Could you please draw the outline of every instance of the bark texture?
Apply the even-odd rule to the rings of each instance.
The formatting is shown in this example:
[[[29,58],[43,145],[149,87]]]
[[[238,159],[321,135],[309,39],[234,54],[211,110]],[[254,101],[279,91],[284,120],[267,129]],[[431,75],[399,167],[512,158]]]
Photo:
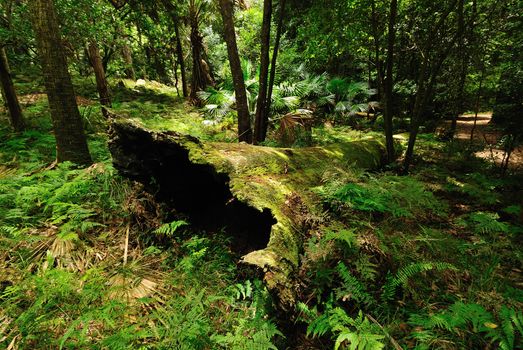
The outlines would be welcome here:
[[[180,67],[182,82],[182,92],[184,97],[188,97],[188,91],[186,74],[185,69],[185,62],[180,34],[179,25],[179,19],[176,8],[173,4],[171,0],[162,0],[162,3],[169,15],[173,24],[176,37],[176,54],[178,63]]]
[[[125,74],[126,78],[134,80],[136,80],[136,76],[133,64],[132,52],[131,49],[128,44],[124,44],[122,48],[122,56],[125,63]]]
[[[4,98],[8,113],[11,125],[16,132],[24,131],[25,127],[25,123],[22,112],[11,76],[7,57],[4,46],[0,46],[0,78],[2,89],[2,95]]]
[[[273,90],[275,82],[276,72],[277,59],[280,45],[281,37],[283,30],[283,24],[285,16],[285,12],[286,0],[280,0],[280,10],[277,28],[275,41],[273,51],[270,74],[269,78],[267,98],[266,113],[268,118],[270,112],[272,101]],[[265,129],[265,134],[267,131]]]
[[[385,116],[384,120],[385,124],[385,129],[387,153],[387,157],[389,162],[393,161],[395,157],[393,134],[393,74],[394,52],[395,30],[395,25],[397,13],[397,0],[391,0],[388,28],[388,47],[386,67],[386,73],[387,75],[385,83]]]
[[[233,4],[232,0],[219,0],[219,5],[224,27],[224,36],[227,46],[228,54],[236,97],[236,104],[238,116],[238,137],[240,142],[245,141],[243,142],[252,143],[252,131],[245,84],[240,60],[237,45],[233,17]]]
[[[266,102],[267,94],[267,88],[269,69],[269,65],[270,59],[269,55],[270,43],[271,19],[272,15],[272,0],[264,0],[263,11],[263,20],[261,32],[261,44],[260,65],[259,86],[259,90],[256,108],[254,135],[254,141],[256,144],[264,141],[265,140],[268,124],[268,113],[266,113],[267,101]]]
[[[191,1],[189,7],[189,19],[191,30],[190,37],[192,53],[192,61],[193,65],[192,73],[191,96],[193,100],[197,100],[197,92],[205,90],[207,86],[215,85],[214,84],[208,64],[204,61],[203,56],[204,51],[203,38],[199,29],[200,19],[202,8],[193,1]]]
[[[57,157],[57,162],[70,161],[79,165],[88,165],[92,162],[83,128],[82,121],[76,101],[74,90],[68,68],[64,50],[60,36],[60,31],[53,0],[31,0],[29,4],[33,26],[36,36],[36,41],[42,67],[56,141]]]
[[[321,202],[310,189],[321,184],[323,175],[328,170],[348,171],[354,167],[375,168],[381,166],[385,153],[384,140],[364,140],[352,142],[341,142],[327,146],[295,149],[274,148],[241,144],[202,142],[195,138],[174,132],[155,132],[128,121],[115,119],[112,124],[110,147],[115,167],[126,176],[152,186],[150,190],[157,194],[157,198],[173,206],[177,211],[187,213],[193,222],[199,220],[208,224],[213,220],[223,220],[228,217],[230,221],[219,221],[218,228],[226,227],[237,231],[237,236],[249,244],[241,250],[242,262],[256,267],[265,272],[265,281],[278,298],[281,307],[287,308],[295,302],[296,283],[295,278],[300,262],[300,251],[310,228],[309,217],[322,213]]]
[[[102,111],[103,115],[107,118],[108,114],[105,107],[112,107],[110,92],[102,60],[99,49],[95,41],[91,41],[88,46],[89,54],[90,61],[94,71],[95,75],[100,104],[102,105]]]

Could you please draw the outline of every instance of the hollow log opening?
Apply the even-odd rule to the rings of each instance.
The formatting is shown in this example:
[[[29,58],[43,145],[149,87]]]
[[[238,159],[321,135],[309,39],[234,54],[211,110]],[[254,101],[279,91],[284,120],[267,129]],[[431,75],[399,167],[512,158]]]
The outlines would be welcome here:
[[[229,188],[229,175],[217,172],[212,165],[195,164],[189,160],[189,151],[177,143],[164,139],[156,139],[151,134],[139,129],[129,129],[124,132],[115,132],[118,140],[110,145],[115,167],[124,175],[132,179],[143,183],[148,191],[155,194],[156,199],[179,213],[186,214],[194,228],[211,233],[224,229],[227,234],[231,236],[231,247],[234,252],[242,255],[252,251],[265,248],[269,242],[271,227],[277,222],[268,208],[260,211],[235,198]]]

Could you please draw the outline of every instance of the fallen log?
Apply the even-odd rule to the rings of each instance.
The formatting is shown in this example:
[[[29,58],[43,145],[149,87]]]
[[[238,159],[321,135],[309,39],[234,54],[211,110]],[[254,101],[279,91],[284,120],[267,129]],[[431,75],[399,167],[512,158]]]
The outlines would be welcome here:
[[[295,299],[294,276],[298,268],[300,255],[307,228],[303,222],[303,211],[322,212],[318,199],[311,189],[321,184],[322,177],[326,171],[336,169],[343,171],[355,167],[370,169],[381,166],[385,152],[383,140],[369,139],[351,142],[342,142],[320,147],[298,148],[294,149],[265,147],[243,144],[203,142],[194,137],[174,132],[156,132],[130,121],[119,119],[112,121],[109,147],[113,157],[114,166],[125,176],[141,182],[154,192],[159,200],[188,215],[192,221],[207,225],[223,226],[233,234],[233,239],[244,240],[238,249],[243,252],[242,262],[256,266],[263,270],[266,283],[279,299],[280,305],[284,307],[292,305]]]

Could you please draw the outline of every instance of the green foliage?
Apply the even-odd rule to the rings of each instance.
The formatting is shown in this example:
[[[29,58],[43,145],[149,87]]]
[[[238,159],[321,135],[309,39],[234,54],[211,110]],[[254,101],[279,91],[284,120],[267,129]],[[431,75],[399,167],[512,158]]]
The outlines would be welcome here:
[[[448,177],[446,187],[449,191],[454,192],[458,195],[465,195],[484,205],[494,205],[500,201],[500,197],[496,190],[501,184],[500,180],[496,178],[490,177],[480,173],[475,172],[470,174],[465,175],[461,181],[452,177]]]
[[[335,291],[337,299],[345,301],[351,299],[358,303],[362,304],[371,305],[375,303],[375,301],[371,295],[366,291],[364,284],[360,281],[353,275],[351,273],[347,267],[342,261],[336,267],[336,271],[339,277],[343,282],[341,287],[337,288]]]
[[[434,314],[424,315],[414,314],[410,316],[409,323],[414,326],[420,328],[413,333],[413,337],[421,344],[426,344],[438,337],[432,332],[440,330],[456,334],[466,331],[476,334],[482,333],[491,343],[496,344],[500,349],[507,350],[515,349],[517,338],[519,342],[523,334],[523,313],[503,306],[496,317],[479,304],[468,304],[460,302],[455,302],[448,310],[444,310]]]
[[[230,332],[225,335],[214,335],[213,339],[222,349],[243,350],[275,350],[279,349],[272,343],[272,338],[279,336],[283,337],[283,335],[274,324],[266,322],[260,322],[259,326],[253,327],[252,321],[244,320],[239,320],[239,324],[234,327],[234,332]]]
[[[429,191],[425,187],[420,181],[412,177],[405,177],[386,175],[385,176],[375,177],[370,176],[360,183],[349,183],[345,184],[340,187],[338,183],[334,182],[330,185],[328,184],[318,189],[318,191],[323,197],[325,201],[333,207],[342,209],[347,207],[358,211],[374,213],[390,214],[395,218],[412,218],[423,219],[432,216],[446,216],[446,206],[441,202]]]
[[[509,225],[503,222],[499,222],[499,216],[497,213],[483,212],[474,212],[465,217],[458,220],[458,223],[464,226],[469,229],[475,234],[490,237],[494,237],[500,234],[509,232]]]
[[[338,307],[328,307],[323,314],[316,317],[309,325],[307,329],[307,335],[314,337],[321,337],[328,334],[335,338],[334,349],[369,350],[379,350],[384,348],[385,344],[380,341],[385,337],[379,327],[369,321],[369,320],[360,310],[356,318],[349,317],[344,310]]]
[[[168,237],[172,237],[178,230],[181,227],[187,226],[188,224],[186,221],[182,220],[176,220],[169,223],[164,224],[155,230],[154,233],[158,234],[159,235],[164,235]]]
[[[405,266],[400,269],[393,275],[389,274],[387,277],[387,280],[382,289],[382,299],[385,301],[389,301],[393,299],[397,289],[400,286],[406,287],[410,279],[416,275],[420,274],[420,273],[432,270],[440,271],[445,270],[454,270],[456,269],[452,264],[440,262],[422,262],[418,263],[413,263],[409,265]]]

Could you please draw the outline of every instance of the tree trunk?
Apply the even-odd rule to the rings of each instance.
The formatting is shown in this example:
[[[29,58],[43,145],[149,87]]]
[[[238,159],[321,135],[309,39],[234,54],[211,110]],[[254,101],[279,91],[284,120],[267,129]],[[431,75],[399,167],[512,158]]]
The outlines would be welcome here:
[[[456,94],[454,105],[455,105],[455,109],[452,118],[449,138],[452,140],[456,131],[457,125],[457,119],[459,115],[463,112],[463,108],[464,88],[466,80],[468,65],[468,55],[464,49],[464,33],[465,29],[464,16],[464,0],[459,0],[458,7],[458,50],[457,54],[459,58],[459,79]]]
[[[124,44],[122,48],[122,54],[125,65],[125,70],[124,70],[126,78],[129,79],[136,80],[136,76],[133,64],[132,52],[128,44]]]
[[[204,142],[193,137],[173,132],[154,132],[127,120],[114,119],[111,127],[109,147],[115,168],[124,175],[143,183],[148,191],[156,194],[156,198],[177,211],[186,215],[193,226],[211,233],[226,228],[225,232],[232,236],[231,244],[234,250],[242,256],[242,262],[264,270],[267,286],[276,295],[280,306],[285,309],[291,307],[296,301],[297,286],[296,273],[299,268],[304,239],[317,227],[310,219],[322,211],[321,202],[310,188],[320,185],[327,170],[350,171],[355,167],[374,169],[380,166],[385,152],[383,141],[369,139],[351,142],[338,142],[325,146],[294,149],[263,147],[244,144]]]
[[[0,77],[2,88],[2,94],[4,98],[10,120],[11,125],[16,132],[22,132],[25,128],[25,123],[20,105],[18,100],[13,82],[11,77],[10,70],[6,53],[4,46],[0,46]]]
[[[411,127],[408,145],[403,166],[403,173],[407,174],[413,158],[414,151],[414,147],[419,130],[423,120],[422,116],[428,102],[431,97],[436,79],[441,69],[443,63],[449,55],[450,51],[459,37],[459,33],[453,36],[443,51],[436,53],[436,61],[429,70],[429,55],[435,46],[434,37],[456,5],[458,0],[454,0],[451,4],[438,20],[427,37],[425,45],[426,49],[424,54],[417,82],[418,86],[418,90],[411,118]],[[429,74],[427,78],[427,70]]]
[[[268,115],[266,111],[267,86],[268,78],[270,57],[269,56],[272,7],[272,0],[264,0],[263,9],[263,19],[261,31],[261,45],[260,64],[259,87],[256,109],[254,133],[254,143],[257,144],[265,140],[268,123]]]
[[[55,8],[52,0],[31,0],[29,4],[34,29],[36,36],[36,41],[43,71],[46,90],[49,102],[54,132],[56,140],[57,158],[58,162],[70,161],[79,165],[90,165],[92,161],[83,129],[82,120],[77,106],[76,99],[63,48]]]
[[[385,83],[385,118],[384,116],[386,141],[387,155],[388,162],[392,162],[395,158],[393,135],[393,73],[394,53],[395,31],[395,24],[397,13],[397,0],[391,0],[388,28],[388,45],[387,60],[386,64],[387,68],[387,75]]]
[[[188,91],[186,74],[185,69],[185,62],[182,45],[179,27],[179,20],[175,6],[172,4],[171,0],[162,0],[162,3],[167,11],[170,17],[173,24],[176,37],[176,50],[177,60],[180,67],[182,83],[182,92],[184,97],[188,97]]]
[[[192,74],[191,99],[197,100],[197,92],[205,90],[207,86],[215,84],[212,80],[208,65],[203,59],[203,52],[204,48],[203,43],[203,38],[199,30],[200,10],[195,4],[191,4],[189,12],[191,32],[190,37],[193,65]]]
[[[238,115],[238,137],[240,142],[245,141],[243,142],[252,143],[252,131],[245,84],[236,41],[236,37],[233,18],[233,4],[232,0],[219,0],[220,10],[223,21],[224,29],[224,36],[227,46],[229,60],[234,86],[236,98],[236,104]]]
[[[273,50],[273,54],[271,64],[270,76],[269,78],[267,99],[266,110],[267,120],[269,115],[271,107],[272,101],[273,90],[275,81],[277,60],[283,27],[283,23],[285,16],[285,12],[286,0],[280,0],[280,14],[278,22],[276,36]],[[267,128],[264,129],[265,136],[267,132]]]
[[[99,50],[97,45],[95,41],[91,41],[88,45],[89,56],[91,64],[93,68],[95,75],[100,104],[102,105],[102,111],[103,115],[107,118],[108,114],[105,107],[112,107],[112,106],[109,88]]]
[[[371,0],[371,22],[372,32],[374,47],[375,65],[377,76],[377,91],[378,101],[380,101],[382,97],[383,76],[382,67],[382,63],[380,57],[380,44],[378,26],[379,20],[377,11],[376,6],[376,0]],[[393,4],[391,1],[391,11],[393,8]],[[389,18],[389,25],[391,20],[393,18]],[[395,5],[397,9],[397,0]],[[392,15],[392,10],[389,14]],[[390,34],[390,27],[389,29],[389,36]]]
[[[481,95],[482,90],[485,71],[485,67],[482,67],[480,78],[480,80],[478,90],[476,94],[475,105],[474,109],[475,113],[473,126],[471,130],[470,139],[470,143],[472,144],[474,140],[474,136],[477,125],[478,116],[480,107]]]

